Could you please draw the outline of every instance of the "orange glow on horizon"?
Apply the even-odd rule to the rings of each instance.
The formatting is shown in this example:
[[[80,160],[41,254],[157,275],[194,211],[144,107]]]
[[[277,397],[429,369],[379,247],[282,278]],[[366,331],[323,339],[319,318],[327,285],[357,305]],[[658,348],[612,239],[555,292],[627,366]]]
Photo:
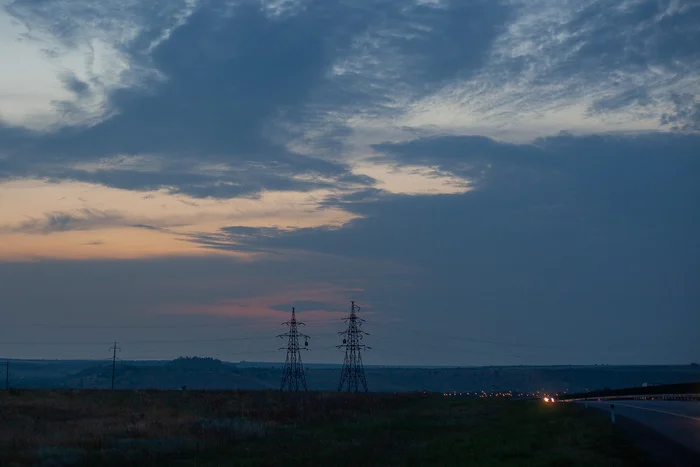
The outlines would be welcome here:
[[[0,235],[0,260],[15,261],[30,261],[41,258],[82,260],[95,259],[132,259],[167,256],[191,256],[224,255],[236,257],[248,257],[250,254],[228,251],[210,250],[189,242],[183,241],[170,234],[142,229],[123,227],[96,231],[80,231],[58,232],[47,235],[31,235],[16,233]]]
[[[255,258],[253,254],[206,248],[187,239],[188,234],[217,234],[225,226],[237,226],[259,228],[276,228],[284,230],[342,225],[358,216],[337,208],[320,208],[320,203],[334,192],[327,189],[310,192],[265,192],[257,197],[240,197],[228,199],[194,198],[161,190],[146,192],[132,191],[79,182],[50,183],[44,180],[26,179],[0,183],[0,261],[29,261],[42,258],[55,259],[131,259],[166,256],[198,256],[221,255],[249,259]],[[154,226],[162,230],[132,227],[140,224]]]

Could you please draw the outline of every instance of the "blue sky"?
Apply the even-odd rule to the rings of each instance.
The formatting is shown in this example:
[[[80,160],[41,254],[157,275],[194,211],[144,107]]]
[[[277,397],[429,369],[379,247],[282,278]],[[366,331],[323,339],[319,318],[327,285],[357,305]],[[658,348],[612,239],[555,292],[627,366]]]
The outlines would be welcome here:
[[[164,358],[193,353],[231,360],[280,360],[274,338],[294,303],[313,337],[309,361],[340,362],[334,346],[351,298],[363,305],[372,347],[368,363],[476,365],[488,364],[683,363],[699,360],[700,209],[700,2],[667,0],[339,1],[86,1],[0,0],[0,309],[5,322],[0,337],[8,357],[103,357],[103,341],[122,341],[126,358]]]

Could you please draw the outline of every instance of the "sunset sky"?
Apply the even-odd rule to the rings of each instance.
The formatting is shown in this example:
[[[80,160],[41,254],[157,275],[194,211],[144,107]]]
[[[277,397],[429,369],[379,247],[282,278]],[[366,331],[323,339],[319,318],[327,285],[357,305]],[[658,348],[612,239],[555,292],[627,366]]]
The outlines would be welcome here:
[[[174,358],[180,355],[211,356],[232,361],[283,361],[278,334],[294,305],[312,338],[305,362],[342,363],[337,333],[353,299],[363,308],[369,364],[493,365],[498,364],[689,363],[700,358],[700,2],[695,0],[253,0],[231,1],[187,0],[0,0],[0,358],[105,358],[111,341],[119,341],[124,359]]]

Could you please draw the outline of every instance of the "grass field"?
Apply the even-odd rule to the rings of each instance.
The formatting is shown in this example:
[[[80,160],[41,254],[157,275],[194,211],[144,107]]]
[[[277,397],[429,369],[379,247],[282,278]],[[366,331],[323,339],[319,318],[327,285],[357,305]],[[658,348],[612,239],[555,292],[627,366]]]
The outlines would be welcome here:
[[[428,395],[374,394],[349,395],[332,393],[291,394],[271,392],[29,391],[12,391],[0,393],[0,466],[35,465],[42,466],[99,465],[168,466],[347,465],[353,462],[364,465],[587,466],[644,466],[647,462],[603,417],[570,404],[545,404],[537,401],[473,400]]]

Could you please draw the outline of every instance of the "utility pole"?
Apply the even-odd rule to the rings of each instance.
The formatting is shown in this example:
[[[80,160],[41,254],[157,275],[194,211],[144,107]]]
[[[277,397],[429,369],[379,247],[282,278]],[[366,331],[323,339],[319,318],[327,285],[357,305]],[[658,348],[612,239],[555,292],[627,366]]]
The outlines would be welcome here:
[[[289,332],[276,336],[280,338],[288,337],[288,341],[287,346],[278,350],[287,350],[287,354],[280,387],[280,390],[298,391],[302,388],[307,392],[307,386],[300,351],[301,349],[308,350],[308,342],[309,336],[298,332],[298,326],[305,324],[302,322],[297,322],[295,314],[295,309],[293,306],[291,320],[281,324],[289,326]],[[299,345],[299,337],[303,337],[305,340],[304,348]]]
[[[361,308],[352,301],[350,315],[343,319],[348,325],[347,330],[337,333],[343,337],[343,344],[336,346],[339,348],[345,348],[345,356],[338,387],[338,391],[342,391],[345,387],[346,392],[358,392],[361,385],[366,393],[368,389],[361,356],[361,349],[370,349],[372,348],[360,343],[364,336],[369,334],[359,329],[365,320],[358,317],[356,313]]]
[[[116,361],[117,357],[116,356],[118,351],[122,350],[117,346],[117,342],[115,341],[113,346],[109,349],[113,352],[112,361],[112,367],[111,386],[111,390],[114,390],[115,386],[115,377]]]

